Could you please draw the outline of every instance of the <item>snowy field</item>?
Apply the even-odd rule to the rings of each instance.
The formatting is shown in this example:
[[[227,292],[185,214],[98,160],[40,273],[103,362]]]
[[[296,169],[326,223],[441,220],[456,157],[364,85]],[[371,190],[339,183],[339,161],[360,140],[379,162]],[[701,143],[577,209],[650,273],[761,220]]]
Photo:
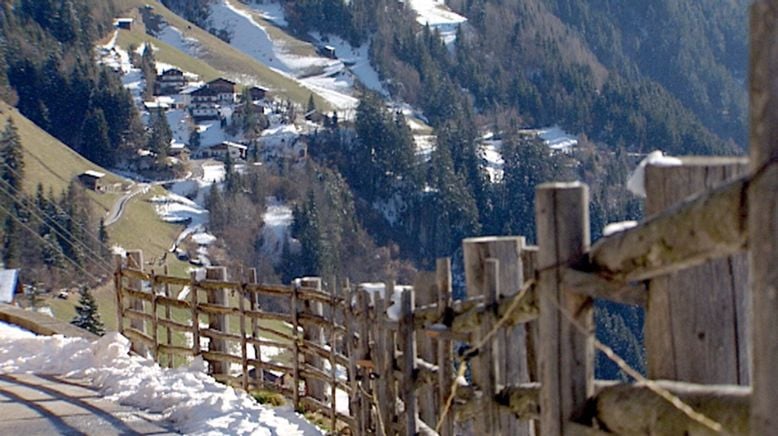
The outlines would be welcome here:
[[[443,0],[406,0],[410,6],[417,14],[417,22],[423,25],[429,25],[432,30],[438,30],[445,44],[449,45],[455,41],[458,26],[467,21],[467,18],[456,13],[450,10]]]
[[[184,434],[209,435],[233,434],[238,435],[318,435],[322,433],[288,407],[268,408],[257,403],[245,393],[218,383],[205,373],[206,365],[201,359],[196,359],[191,365],[175,369],[161,368],[149,359],[129,355],[130,341],[117,333],[109,333],[98,340],[90,341],[79,338],[66,338],[61,336],[37,337],[0,323],[0,373],[31,373],[63,376],[88,381],[110,400],[162,415]]]

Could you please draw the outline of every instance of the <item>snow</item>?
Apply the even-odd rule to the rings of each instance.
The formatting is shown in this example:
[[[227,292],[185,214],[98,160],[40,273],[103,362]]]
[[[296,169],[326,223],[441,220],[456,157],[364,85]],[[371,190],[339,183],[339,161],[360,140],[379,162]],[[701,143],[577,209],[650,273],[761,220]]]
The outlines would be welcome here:
[[[35,334],[29,331],[23,329],[17,326],[1,322],[0,321],[0,338],[18,339],[19,338],[30,338],[35,337]]]
[[[196,57],[200,54],[200,44],[198,40],[192,37],[185,36],[183,32],[176,27],[168,25],[155,35],[157,39],[191,56]]]
[[[502,181],[504,174],[504,161],[501,154],[502,145],[502,141],[500,140],[491,139],[491,135],[487,135],[487,139],[483,139],[481,145],[481,152],[482,156],[485,161],[485,168],[492,184]]]
[[[443,0],[407,0],[408,4],[417,13],[417,22],[423,25],[429,25],[432,30],[438,30],[445,44],[450,44],[455,41],[458,26],[467,21],[467,18],[456,13],[450,10]]]
[[[255,11],[259,13],[262,18],[275,24],[282,27],[288,26],[288,22],[286,20],[283,5],[275,1],[255,0],[248,5]]]
[[[257,7],[250,4],[238,8],[232,0],[218,0],[211,5],[211,22],[215,29],[227,29],[232,35],[230,45],[273,70],[301,84],[327,101],[337,110],[348,113],[358,105],[358,99],[354,97],[354,75],[347,70],[343,62],[317,55],[299,55],[291,53],[285,41],[272,39],[264,24],[256,20],[251,11],[244,10],[243,7]],[[363,66],[362,73],[371,85],[374,79]],[[364,55],[368,52],[364,49]]]
[[[276,262],[280,261],[284,243],[289,237],[289,228],[293,221],[293,216],[291,208],[274,197],[267,197],[266,202],[267,206],[266,211],[263,216],[264,225],[262,229],[262,235],[263,243],[262,250],[264,254],[268,256]]]
[[[637,221],[626,221],[610,223],[605,226],[603,230],[603,236],[606,237],[629,229],[634,227],[638,225]]]
[[[78,338],[68,338],[58,335],[47,337],[16,337],[5,328],[0,328],[0,373],[32,373],[64,376],[88,381],[110,400],[160,414],[184,434],[211,435],[227,434],[284,435],[317,435],[322,433],[287,407],[274,409],[258,404],[246,393],[218,383],[205,373],[206,365],[200,357],[188,366],[174,369],[161,368],[148,358],[129,355],[130,341],[114,331],[95,341]]]
[[[411,286],[399,285],[395,285],[393,293],[389,301],[387,301],[388,306],[386,312],[390,320],[397,321],[400,319],[402,291],[413,288]],[[373,283],[367,282],[365,283],[360,283],[359,288],[369,293],[370,297],[370,304],[374,306],[376,296],[382,298],[386,298],[386,287],[384,283]],[[354,304],[356,300],[351,303]]]
[[[646,197],[645,186],[645,167],[648,165],[652,165],[665,167],[674,166],[678,166],[682,164],[681,160],[677,158],[669,156],[665,156],[662,151],[657,150],[650,153],[640,162],[627,181],[627,189],[634,194],[640,197]]]

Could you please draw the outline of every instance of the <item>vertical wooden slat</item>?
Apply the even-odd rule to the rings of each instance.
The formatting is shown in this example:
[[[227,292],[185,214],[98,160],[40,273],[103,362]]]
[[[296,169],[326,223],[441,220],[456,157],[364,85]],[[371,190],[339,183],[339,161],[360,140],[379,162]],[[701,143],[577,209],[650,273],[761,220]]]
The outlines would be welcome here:
[[[415,435],[417,430],[416,416],[417,410],[414,373],[416,369],[416,344],[414,332],[414,293],[412,288],[404,288],[401,293],[400,319],[399,324],[398,335],[402,343],[402,350],[403,354],[402,361],[402,398],[405,408],[403,414],[405,423],[404,430],[406,435]]]
[[[747,255],[743,253],[719,259],[669,275],[650,280],[645,322],[645,343],[649,378],[712,384],[748,384],[747,322]],[[673,167],[648,165],[645,170],[646,202],[646,215],[653,215],[692,195],[747,173],[747,159],[730,157],[681,158],[682,165]]]
[[[496,381],[499,376],[499,366],[496,358],[494,337],[486,340],[495,323],[495,312],[488,311],[485,315],[474,340],[477,344],[484,341],[473,364],[473,368],[479,369],[473,372],[474,381],[483,394],[483,412],[476,421],[478,434],[493,435],[503,435],[498,411],[493,400],[496,393]],[[484,301],[486,307],[494,307],[498,297],[499,281],[499,260],[489,258],[484,261],[483,281]]]
[[[116,304],[117,332],[123,335],[124,329],[124,321],[123,317],[124,313],[123,282],[122,271],[122,266],[123,260],[121,255],[115,255],[114,259],[116,270],[114,280]]]
[[[254,369],[254,380],[257,387],[260,387],[264,385],[263,367],[261,357],[261,346],[255,342],[253,345],[255,359],[257,363]],[[259,300],[258,293],[249,293],[250,309],[253,312],[259,310]],[[259,324],[256,317],[252,317],[251,322],[251,326],[252,332],[251,337],[254,339],[259,339]],[[249,284],[257,284],[258,282],[257,272],[255,268],[249,269]]]
[[[299,365],[300,361],[299,343],[300,339],[299,336],[298,305],[299,283],[297,280],[292,289],[290,308],[292,320],[292,335],[294,339],[292,346],[293,358],[293,384],[292,388],[293,394],[293,400],[294,408],[298,410],[300,403],[299,393],[300,381]]]
[[[352,430],[356,435],[361,435],[361,400],[360,402],[361,393],[359,390],[359,377],[357,362],[358,351],[356,343],[356,330],[355,326],[356,320],[355,312],[354,308],[356,296],[347,281],[345,287],[346,309],[345,325],[346,327],[347,351],[349,358],[349,381],[351,389],[349,401],[349,408],[351,416],[355,418],[356,421]]]
[[[207,303],[222,306],[227,306],[227,289],[220,289],[218,290],[208,290],[207,295]],[[209,324],[209,329],[215,330],[221,332],[228,332],[227,320],[225,315],[220,315],[208,314]],[[226,267],[208,267],[206,270],[206,280],[223,281],[227,281],[227,272]],[[209,345],[209,350],[222,353],[228,353],[226,340],[222,339],[210,338]],[[217,361],[210,362],[212,374],[219,375],[228,374],[229,363]]]
[[[157,300],[158,296],[158,288],[159,286],[154,279],[155,275],[154,270],[151,270],[151,275],[153,279],[151,285],[151,334],[153,345],[152,354],[154,359],[158,364],[160,359],[159,352],[158,325],[158,304]]]
[[[522,251],[525,244],[524,238],[519,236],[505,236],[501,237],[490,237],[468,238],[463,241],[464,266],[468,297],[485,296],[484,282],[485,260],[491,258],[499,260],[500,264],[498,294],[503,297],[517,294],[524,284],[524,270],[522,260]],[[498,367],[496,384],[500,386],[529,382],[529,370],[526,335],[526,328],[523,324],[512,327],[504,329],[496,333],[495,355]],[[502,429],[507,434],[525,436],[530,434],[529,422],[520,422],[510,413],[499,411]],[[477,379],[477,373],[483,369],[475,365],[472,369],[473,376]],[[483,421],[487,417],[480,414],[475,421]]]
[[[453,378],[453,354],[451,341],[446,339],[440,338],[437,342],[438,364],[439,368],[438,375],[438,401],[439,407],[444,407],[450,395]],[[451,288],[451,262],[450,258],[440,258],[436,260],[436,277],[437,301],[440,319],[451,304],[452,295]],[[453,413],[449,410],[444,419],[440,428],[440,436],[454,436],[453,423]]]
[[[143,262],[143,255],[141,250],[127,250],[127,268],[143,271],[144,267]],[[130,327],[142,333],[146,334],[145,321],[138,319],[130,319]],[[145,311],[143,299],[129,298],[130,307],[134,310],[141,312]],[[131,349],[141,355],[146,356],[149,351],[147,346],[143,344],[137,344],[133,343]],[[142,291],[143,285],[142,280],[132,279],[128,281],[129,288],[138,291]]]
[[[168,346],[172,344],[172,332],[170,327],[166,327],[165,331],[166,333],[166,343]],[[172,369],[173,365],[174,354],[168,352],[167,359],[167,367]],[[165,309],[164,311],[166,320],[172,320],[171,313],[171,309],[170,305],[165,305]],[[171,293],[169,284],[165,283],[164,286],[164,293],[165,297],[169,298],[171,297]],[[169,273],[169,268],[167,263],[165,263],[163,272],[166,277]]]
[[[336,318],[336,299],[339,294],[337,286],[337,278],[331,279],[330,303],[329,301],[330,308],[328,312],[329,330],[329,356],[331,373],[330,394],[330,424],[333,431],[337,431],[337,384],[338,380],[337,373],[337,363],[336,359],[337,341]]]
[[[750,93],[750,160],[753,177],[748,190],[748,234],[753,318],[752,341],[752,372],[751,435],[778,434],[778,378],[776,370],[778,366],[778,248],[778,163],[778,0],[757,0],[752,6],[751,12]]]
[[[245,313],[245,301],[244,301],[248,294],[245,285],[243,285],[240,291],[240,295],[238,296],[240,332],[241,361],[242,365],[242,388],[247,391],[249,384],[248,380],[249,370],[248,366],[247,343],[247,337]]]
[[[376,339],[373,360],[376,366],[375,371],[377,375],[375,384],[379,410],[375,412],[380,415],[380,422],[376,427],[378,436],[385,436],[391,434],[390,425],[393,418],[390,412],[394,403],[394,398],[389,396],[389,385],[395,376],[387,364],[387,353],[386,337],[387,331],[385,327],[385,309],[386,311],[385,299],[381,296],[376,296],[374,303],[374,330]]]
[[[200,329],[199,322],[198,299],[197,272],[193,270],[190,274],[190,291],[189,295],[190,299],[191,311],[192,327],[193,329],[192,334],[193,346],[192,344],[193,356],[199,356],[201,351],[200,346]]]
[[[325,384],[323,381],[314,379],[305,379],[306,394],[323,403],[326,403],[325,388]],[[303,331],[303,340],[314,343],[319,346],[323,345],[323,331],[319,325],[305,325]],[[306,300],[302,305],[302,310],[319,317],[323,317],[323,309],[322,302]],[[322,291],[322,283],[321,278],[315,277],[306,277],[299,280],[302,287],[313,288]],[[323,359],[317,355],[311,355],[305,352],[304,359],[305,363],[313,367],[323,371]]]
[[[358,311],[358,361],[364,361],[370,359],[369,338],[370,327],[369,320],[369,313],[370,297],[366,290],[359,290],[357,295]],[[360,406],[360,411],[361,431],[365,434],[369,434],[371,427],[371,418],[372,402],[369,379],[369,370],[365,368],[360,368],[359,372]]]
[[[593,336],[588,333],[581,333],[559,311],[563,310],[571,316],[588,332],[592,330],[593,323],[591,298],[561,291],[557,266],[576,258],[589,249],[588,187],[579,183],[550,183],[540,185],[536,190],[536,218],[539,247],[538,264],[540,281],[537,290],[539,300],[540,360],[541,390],[540,394],[541,424],[544,436],[565,434],[566,423],[575,419],[593,392]]]

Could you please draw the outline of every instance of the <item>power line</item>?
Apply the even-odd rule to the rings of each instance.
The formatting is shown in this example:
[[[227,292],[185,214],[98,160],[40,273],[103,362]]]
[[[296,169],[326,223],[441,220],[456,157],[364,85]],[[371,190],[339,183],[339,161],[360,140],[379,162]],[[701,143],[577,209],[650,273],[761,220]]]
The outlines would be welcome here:
[[[51,200],[43,196],[43,200],[45,201],[59,212],[61,212],[68,216],[69,218],[73,219],[73,217],[66,212],[57,204]],[[2,164],[8,169],[19,179],[23,179],[17,171],[5,162]],[[56,223],[56,219],[48,214],[36,204],[35,207],[45,216],[53,222]],[[22,193],[20,189],[16,188],[7,181],[1,178],[0,177],[0,181],[4,182],[18,193]],[[90,233],[86,233],[86,235],[93,239],[93,240],[99,244],[103,243],[96,237]],[[88,197],[87,198],[99,205],[100,204]],[[68,231],[60,226],[62,230],[67,232]]]
[[[4,205],[0,204],[0,208],[4,211],[17,222],[23,227],[35,236],[40,239],[45,243],[56,249],[58,248],[52,241],[48,240],[40,235],[33,229],[18,217]],[[66,256],[63,256],[65,259],[82,272],[91,278],[95,282],[99,283],[101,280],[91,273],[84,268],[84,267],[73,260]]]
[[[102,269],[109,274],[113,274],[113,268],[109,262],[100,258],[98,254],[82,241],[77,238],[73,234],[63,227],[54,219],[47,215],[52,224],[51,229],[60,237],[74,245],[79,244],[85,249],[88,255],[91,256]],[[47,222],[34,210],[40,210],[37,205],[31,206],[19,200],[21,199],[10,192],[0,184],[0,190],[18,203],[24,206],[35,218],[39,219],[43,223]],[[0,178],[1,182],[13,188],[10,183]],[[62,233],[58,228],[67,233],[69,237]],[[72,220],[73,216],[67,215]],[[40,211],[45,215],[46,212]]]

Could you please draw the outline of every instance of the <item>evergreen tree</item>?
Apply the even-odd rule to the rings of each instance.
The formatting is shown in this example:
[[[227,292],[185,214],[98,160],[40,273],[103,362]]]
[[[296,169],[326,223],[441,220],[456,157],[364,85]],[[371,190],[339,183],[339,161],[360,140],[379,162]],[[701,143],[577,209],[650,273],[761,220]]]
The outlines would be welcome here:
[[[311,93],[308,100],[307,106],[306,113],[310,113],[311,112],[316,111],[316,106],[313,94]]]
[[[97,108],[88,112],[81,129],[81,135],[82,139],[80,152],[88,159],[104,167],[112,167],[115,163],[115,151],[112,147],[108,133],[108,125],[104,113],[102,109]]]
[[[97,335],[102,335],[106,332],[98,312],[98,306],[91,293],[86,286],[82,286],[79,291],[80,296],[78,305],[75,309],[77,314],[71,322],[74,325]]]
[[[0,168],[0,177],[6,182],[14,188],[11,192],[21,190],[24,171],[23,153],[21,145],[21,141],[16,127],[10,117],[0,138],[0,157],[3,163],[3,168]]]
[[[16,221],[16,208],[14,207],[6,217],[4,223],[3,254],[2,258],[5,268],[15,268],[19,266],[20,256],[20,243],[18,233],[20,229]]]
[[[168,154],[173,136],[166,115],[162,109],[158,109],[151,113],[150,127],[151,131],[147,147],[150,150],[157,154],[159,163],[164,161]]]

